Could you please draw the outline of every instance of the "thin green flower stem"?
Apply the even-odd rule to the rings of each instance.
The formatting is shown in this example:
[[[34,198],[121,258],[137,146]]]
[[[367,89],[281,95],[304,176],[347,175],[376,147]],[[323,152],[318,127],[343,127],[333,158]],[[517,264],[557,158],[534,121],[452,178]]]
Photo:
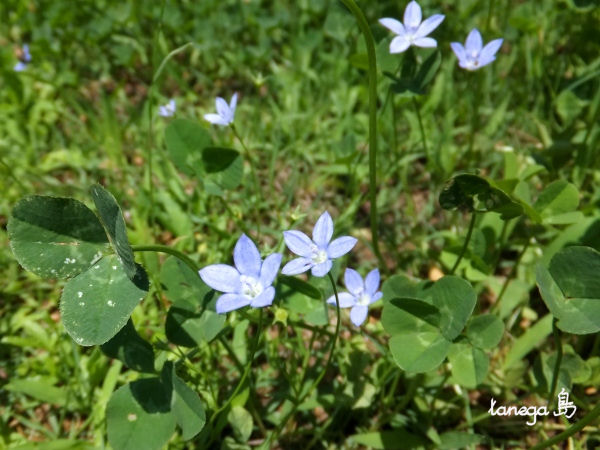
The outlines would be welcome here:
[[[141,252],[148,251],[164,253],[169,254],[176,257],[186,264],[187,266],[195,272],[199,271],[198,265],[190,258],[180,251],[171,247],[163,245],[155,244],[157,245],[136,245],[130,246],[134,252]]]
[[[519,265],[523,256],[527,250],[530,243],[529,238],[524,246],[522,250],[519,254],[510,272],[507,276],[504,282],[500,292],[496,301],[491,308],[491,312],[495,312],[499,306],[501,300],[506,292],[507,288]]]
[[[212,414],[210,421],[210,423],[213,423],[217,416],[229,406],[231,402],[239,392],[249,375],[256,351],[257,350],[260,337],[262,331],[263,311],[262,307],[259,311],[259,320],[253,345],[252,350],[244,371],[241,378],[233,392],[225,403]]]
[[[263,444],[262,448],[270,448],[269,444],[277,439],[285,426],[290,419],[296,412],[298,407],[312,392],[319,384],[329,369],[339,334],[341,320],[340,319],[340,311],[338,294],[334,279],[330,273],[327,273],[328,277],[332,285],[336,302],[336,328],[330,347],[328,358],[323,370],[307,391],[300,397],[295,399],[292,409],[290,411],[277,426],[275,430],[274,430]]]
[[[362,11],[358,6],[354,0],[340,0],[354,16],[363,35],[365,40],[368,60],[368,81],[369,103],[369,188],[370,210],[370,219],[373,249],[376,256],[378,258],[381,269],[387,272],[387,266],[384,261],[379,248],[378,226],[377,215],[377,176],[376,172],[377,168],[376,158],[377,154],[377,65],[374,39],[368,22]]]
[[[552,378],[551,386],[547,403],[549,409],[553,404],[557,386],[559,373],[563,355],[563,350],[562,346],[561,333],[557,326],[557,320],[555,317],[552,324],[553,330],[553,334],[557,355]]]
[[[426,139],[426,136],[418,103],[415,97],[412,97],[412,102],[417,116],[421,137],[422,143],[424,150],[426,159],[426,163],[429,168],[432,164]]]
[[[557,444],[569,438],[579,431],[581,430],[599,416],[600,416],[600,403],[598,403],[593,409],[580,420],[563,432],[543,442],[532,447],[530,450],[541,450]]]
[[[450,275],[454,274],[460,263],[465,253],[471,238],[474,227],[476,220],[476,212],[473,210],[472,214],[467,235],[460,253],[455,263],[450,272]]]

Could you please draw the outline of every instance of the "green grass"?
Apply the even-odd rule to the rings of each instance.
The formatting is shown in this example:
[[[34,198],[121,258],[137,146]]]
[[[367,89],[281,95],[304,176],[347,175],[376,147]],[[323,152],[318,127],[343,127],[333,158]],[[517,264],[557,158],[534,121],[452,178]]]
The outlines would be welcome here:
[[[0,6],[0,225],[2,283],[0,297],[0,448],[32,441],[80,440],[106,446],[104,409],[113,389],[140,376],[93,348],[77,347],[59,321],[58,302],[63,282],[42,280],[20,269],[9,248],[5,225],[17,199],[31,193],[74,197],[90,205],[87,188],[99,181],[113,193],[124,210],[132,244],[166,243],[188,254],[201,266],[228,260],[240,232],[248,232],[264,251],[283,250],[281,230],[297,227],[306,231],[325,208],[335,217],[336,233],[359,236],[359,244],[346,262],[364,273],[378,265],[371,246],[368,192],[368,99],[363,40],[351,15],[337,1],[176,1],[166,0],[161,22],[161,1],[87,1],[4,0]],[[516,218],[503,230],[497,215],[484,215],[478,222],[469,250],[483,262],[471,260],[457,272],[471,281],[481,298],[476,310],[497,312],[507,328],[501,345],[491,350],[491,372],[477,389],[459,391],[442,370],[420,375],[404,374],[391,359],[377,306],[359,332],[343,313],[342,335],[332,364],[318,390],[303,403],[280,437],[281,448],[357,448],[364,433],[402,431],[435,447],[436,436],[449,431],[475,431],[490,447],[531,446],[569,425],[549,419],[529,428],[523,420],[491,420],[484,416],[490,397],[517,404],[545,396],[539,362],[555,351],[552,336],[544,336],[510,368],[503,364],[516,341],[548,312],[535,287],[535,264],[548,259],[566,243],[582,243],[600,250],[599,206],[600,10],[594,1],[422,1],[425,16],[441,12],[447,17],[435,34],[443,61],[426,94],[413,100],[405,95],[389,96],[390,80],[380,72],[378,87],[378,201],[383,273],[428,278],[433,269],[448,273],[468,231],[469,215],[441,210],[437,199],[447,180],[456,172],[477,170],[497,181],[538,164],[545,168],[518,187],[521,198],[534,200],[549,182],[563,178],[578,187],[584,220],[573,225],[533,228]],[[153,113],[150,127],[148,109],[176,97],[178,117],[204,122],[201,115],[214,110],[214,96],[229,98],[236,90],[240,95],[235,125],[252,155],[242,186],[219,198],[206,194],[198,181],[179,173],[169,161],[164,143],[165,120]],[[255,416],[251,442],[261,440],[286,413],[300,381],[298,367],[308,367],[306,380],[314,380],[324,363],[329,335],[307,329],[303,321],[273,322],[280,306],[265,311],[268,323],[253,369],[255,392],[245,407]],[[182,370],[187,382],[196,387],[210,412],[225,401],[241,375],[235,359],[219,341],[200,347]],[[132,315],[140,335],[161,347],[156,360],[172,359],[180,351],[167,343],[164,327],[168,300],[160,295],[158,273],[163,256],[136,254],[152,276],[152,292]],[[473,74],[459,69],[448,42],[463,41],[475,25],[487,41],[501,36],[506,40],[495,63]],[[599,388],[596,336],[562,336],[594,374],[573,380],[572,396],[582,412],[598,401],[590,389]],[[361,2],[377,43],[379,69],[394,72],[412,56],[388,55],[389,32],[377,24],[378,17],[402,17],[403,2]],[[201,432],[196,445],[248,448],[223,416],[213,429]],[[231,314],[226,339],[242,366],[247,354],[244,319],[257,320],[253,312]],[[24,73],[12,72],[21,43],[30,43],[33,61]],[[243,149],[228,128],[210,127],[216,145]],[[597,423],[572,441],[575,448],[598,445]],[[153,74],[167,53],[189,42],[193,44],[172,58],[151,87]],[[499,307],[492,306],[507,275],[514,277]],[[426,159],[415,104],[421,113],[430,159]],[[534,237],[513,274],[511,270],[531,232]],[[171,448],[194,448],[175,434]],[[431,52],[419,49],[411,55],[421,63]],[[260,191],[252,184],[251,170],[258,176]],[[148,172],[148,158],[152,151],[152,174]],[[29,386],[15,380],[35,380]]]

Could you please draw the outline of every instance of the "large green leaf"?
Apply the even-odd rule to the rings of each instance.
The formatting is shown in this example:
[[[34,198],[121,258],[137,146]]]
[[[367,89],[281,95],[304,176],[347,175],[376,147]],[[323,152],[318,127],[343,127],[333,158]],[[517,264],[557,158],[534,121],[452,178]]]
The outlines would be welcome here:
[[[171,409],[177,424],[182,428],[182,436],[184,440],[189,440],[199,433],[203,428],[206,422],[206,416],[203,404],[197,393],[193,390],[182,380],[177,375],[173,363],[168,362],[163,366],[162,377],[163,383],[167,386],[171,386],[172,390],[171,405]]]
[[[102,351],[109,357],[118,359],[125,363],[125,365],[131,369],[142,372],[154,372],[154,352],[151,344],[143,339],[137,332],[130,318],[126,325],[112,338],[107,342],[101,346]]]
[[[126,273],[132,279],[136,276],[137,270],[133,253],[128,240],[125,222],[120,207],[112,194],[97,183],[90,188],[91,195],[99,214],[100,220],[105,230],[110,243],[113,249],[119,258]]]
[[[543,299],[551,312],[558,320],[557,326],[564,331],[576,334],[586,334],[600,331],[600,276],[600,253],[589,247],[574,246],[565,248],[554,255],[550,263],[549,270],[539,264],[536,273],[537,284]]]
[[[545,222],[553,224],[563,224],[576,222],[583,214],[575,211],[579,204],[579,194],[577,188],[572,184],[564,180],[557,180],[548,185],[542,192],[534,204],[534,208],[540,215]]]
[[[61,298],[60,308],[65,329],[78,344],[87,346],[103,344],[116,335],[127,322],[134,308],[145,296],[149,287],[147,276],[142,267],[138,265],[138,271],[133,280],[128,277],[116,255],[109,255],[104,257],[89,269],[72,279],[65,285]]]
[[[167,149],[171,160],[178,169],[189,176],[199,175],[202,171],[202,155],[203,149],[211,145],[211,139],[206,129],[196,122],[184,119],[174,119],[167,127],[165,131],[165,140]]]
[[[22,199],[15,205],[8,223],[8,235],[12,251],[19,262],[25,269],[45,278],[68,278],[76,275],[85,270],[102,256],[103,252],[108,251],[108,240],[100,222],[94,213],[82,203],[74,199],[39,196],[31,196]]]
[[[466,335],[471,343],[476,347],[483,349],[491,349],[498,345],[504,333],[504,324],[498,317],[492,314],[484,314],[472,318],[468,324],[466,331]]]
[[[443,362],[447,355],[451,343],[442,336],[438,330],[432,327],[429,331],[425,330],[409,331],[394,335],[389,342],[390,349],[395,362],[404,370],[411,372],[426,372],[436,368]]]
[[[475,292],[468,282],[456,276],[445,276],[433,284],[426,287],[422,292],[421,297],[430,301],[433,305],[437,307],[441,314],[440,328],[443,335],[450,341],[454,340],[462,331],[472,313],[477,300]]]
[[[485,212],[492,211],[501,214],[502,219],[508,219],[517,217],[523,213],[523,208],[521,204],[515,201],[506,193],[500,189],[492,185],[489,181],[482,177],[471,174],[459,174],[450,179],[440,194],[439,198],[439,202],[442,208],[449,210],[458,209],[473,211]]]
[[[462,386],[467,388],[474,389],[481,383],[487,374],[489,363],[489,359],[485,353],[480,349],[473,346],[467,342],[459,342],[453,344],[449,350],[448,357],[452,369],[452,376],[455,381]]]
[[[147,450],[161,450],[175,431],[176,419],[171,410],[171,399],[172,393],[170,387],[163,384],[159,378],[151,378],[135,381],[122,387],[113,393],[107,405],[106,412],[107,430],[109,443],[116,450],[126,450],[136,448]]]
[[[202,160],[205,172],[204,183],[211,183],[224,190],[232,190],[239,186],[243,177],[243,160],[239,153],[235,150],[227,148],[207,147],[202,152]]]
[[[413,372],[423,372],[436,368],[445,358],[452,342],[462,331],[473,310],[476,300],[476,295],[469,283],[457,277],[447,276],[434,283],[430,282],[414,283],[404,277],[393,277],[385,283],[382,289],[387,299],[382,312],[382,323],[386,331],[392,335],[389,344],[394,359],[402,369]],[[408,294],[416,298],[401,297]]]
[[[253,425],[253,420],[251,414],[244,408],[240,406],[233,406],[228,415],[228,420],[238,441],[243,442],[247,442],[252,433]]]

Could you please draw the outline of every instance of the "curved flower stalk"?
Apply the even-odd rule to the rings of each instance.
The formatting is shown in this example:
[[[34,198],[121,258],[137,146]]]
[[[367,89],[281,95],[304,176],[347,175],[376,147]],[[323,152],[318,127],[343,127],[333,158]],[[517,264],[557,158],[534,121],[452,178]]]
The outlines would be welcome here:
[[[174,99],[170,99],[168,103],[164,105],[159,106],[159,115],[162,117],[171,117],[175,114],[176,110],[176,104]]]
[[[468,34],[464,47],[461,43],[455,42],[451,42],[451,47],[458,59],[460,68],[472,71],[476,70],[489,64],[496,59],[496,54],[499,50],[503,42],[502,38],[493,40],[483,47],[483,41],[480,33],[476,27]]]
[[[287,246],[292,252],[300,256],[287,263],[282,269],[282,273],[286,275],[296,275],[307,271],[310,269],[313,276],[322,277],[326,275],[331,269],[333,259],[338,258],[349,252],[355,245],[358,239],[348,236],[343,236],[331,241],[333,235],[334,227],[332,219],[326,210],[318,219],[313,229],[312,240],[303,232],[295,230],[283,231],[284,239]]]
[[[224,126],[232,124],[234,120],[235,111],[237,106],[237,93],[234,93],[229,104],[221,97],[216,97],[216,109],[217,113],[204,114],[204,119],[213,124]]]
[[[377,268],[368,273],[364,280],[357,271],[347,268],[344,275],[344,282],[348,292],[341,292],[338,296],[340,308],[351,308],[350,314],[350,318],[353,324],[358,327],[365,321],[368,313],[368,307],[382,297],[382,292],[378,290],[380,282],[380,274]],[[335,296],[331,296],[327,301],[328,304],[335,306],[336,302]]]
[[[19,72],[24,71],[32,60],[28,44],[24,44],[22,47],[22,54],[20,58],[20,61],[17,62],[14,67],[14,71]]]
[[[422,21],[422,11],[420,6],[416,1],[412,1],[406,6],[403,18],[404,23],[392,18],[383,18],[379,20],[379,23],[397,35],[390,43],[390,54],[405,52],[411,46],[415,46],[425,48],[433,48],[437,47],[437,41],[427,36],[437,28],[446,17],[440,14],[436,14]]]
[[[217,299],[216,308],[217,313],[226,313],[247,306],[258,308],[271,305],[275,295],[275,289],[272,285],[279,269],[281,263],[282,255],[278,253],[271,254],[263,261],[255,244],[243,233],[234,247],[234,267],[224,264],[209,265],[199,271],[200,277],[207,285],[216,290],[225,293]]]

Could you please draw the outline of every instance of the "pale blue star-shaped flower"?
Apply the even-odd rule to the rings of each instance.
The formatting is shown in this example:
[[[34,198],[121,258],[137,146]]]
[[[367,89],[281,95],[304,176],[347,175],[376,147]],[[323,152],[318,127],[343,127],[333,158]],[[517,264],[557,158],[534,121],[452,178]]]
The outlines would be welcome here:
[[[263,261],[255,244],[243,233],[235,245],[233,256],[235,267],[224,264],[209,265],[199,271],[200,277],[207,285],[216,290],[225,293],[217,299],[216,306],[217,313],[226,313],[247,306],[258,308],[271,305],[275,295],[275,289],[272,285],[279,269],[281,263],[282,255],[278,253],[271,254]]]
[[[14,67],[14,71],[19,72],[23,71],[25,70],[32,59],[29,48],[29,44],[24,44],[22,48],[22,53],[21,60],[16,63]]]
[[[380,282],[380,275],[377,268],[368,273],[364,281],[358,272],[352,269],[347,268],[344,275],[344,281],[348,292],[343,292],[338,294],[339,304],[340,308],[351,308],[350,314],[350,318],[353,324],[358,327],[364,322],[367,316],[369,305],[375,302],[381,298],[383,294],[378,290]],[[326,300],[329,305],[336,305],[335,295]]]
[[[435,39],[427,37],[431,32],[441,24],[445,17],[444,15],[436,14],[422,21],[422,9],[416,1],[411,1],[405,8],[403,19],[404,23],[392,18],[383,18],[379,20],[379,23],[390,30],[397,35],[390,43],[390,53],[400,53],[406,51],[411,45],[426,48],[433,48],[437,47],[437,43]]]
[[[451,42],[451,47],[459,61],[459,66],[467,70],[473,71],[492,63],[496,58],[496,54],[503,43],[503,39],[496,39],[483,46],[483,41],[480,32],[475,28],[468,34],[464,47],[461,43],[455,42]]]
[[[286,275],[294,275],[302,273],[310,269],[313,276],[322,277],[326,275],[330,270],[332,266],[332,260],[340,257],[347,253],[355,246],[357,239],[349,236],[344,236],[331,241],[334,229],[332,218],[326,210],[318,219],[313,229],[313,239],[311,240],[307,235],[302,232],[294,230],[284,231],[284,241],[289,249],[300,257],[289,262],[282,268],[282,273]]]
[[[159,115],[163,117],[171,117],[175,114],[176,110],[176,104],[174,99],[170,99],[168,103],[159,107]]]
[[[229,104],[221,97],[217,97],[216,102],[216,109],[217,113],[205,114],[204,119],[213,124],[219,125],[226,126],[232,123],[234,119],[235,112],[237,104],[237,93],[234,93]]]

